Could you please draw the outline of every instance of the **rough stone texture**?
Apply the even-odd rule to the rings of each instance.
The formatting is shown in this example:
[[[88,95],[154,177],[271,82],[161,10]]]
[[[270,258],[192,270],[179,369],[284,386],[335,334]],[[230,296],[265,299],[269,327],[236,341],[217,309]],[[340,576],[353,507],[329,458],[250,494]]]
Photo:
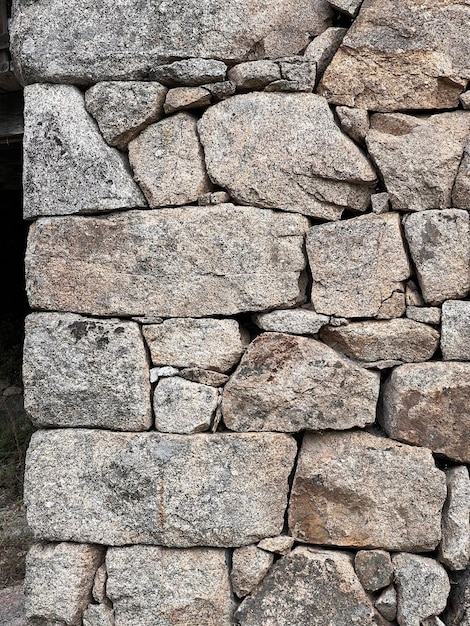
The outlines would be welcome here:
[[[268,60],[260,60],[243,63],[235,66],[229,70],[228,77],[236,86],[239,90],[262,89],[272,82],[281,79],[281,70],[278,63]]]
[[[445,456],[455,461],[470,462],[470,441],[468,435],[470,427],[470,415],[468,411],[468,396],[470,389],[470,363],[434,362],[418,364],[406,364],[394,370],[385,385],[384,394],[382,424],[389,436],[402,441],[429,448],[434,452]]]
[[[176,61],[170,64],[158,66],[152,69],[152,77],[157,80],[170,87],[177,86],[200,86],[209,83],[224,81],[227,69],[226,65],[222,62],[214,59],[193,58]]]
[[[323,78],[319,91],[333,103],[379,111],[409,110],[457,108],[459,100],[459,94],[464,91],[469,77],[468,59],[470,52],[467,25],[470,19],[470,7],[464,2],[457,0],[418,0],[369,0],[365,2]]]
[[[167,435],[156,433],[133,434],[69,429],[58,431],[40,431],[35,433],[29,449],[25,482],[25,496],[28,506],[28,521],[37,537],[117,545],[147,543],[179,547],[202,545],[220,547],[247,545],[281,532],[287,499],[288,481],[296,453],[296,445],[292,438],[284,434],[262,433],[257,434]],[[269,472],[258,472],[259,467],[269,467]]]
[[[294,541],[292,537],[285,535],[280,535],[278,536],[264,539],[258,543],[258,547],[265,551],[272,552],[278,554],[285,555],[289,553],[293,547]]]
[[[452,570],[464,570],[470,560],[470,482],[468,469],[464,466],[457,466],[446,471],[448,496],[443,510],[442,523],[442,538],[439,548],[439,560]]]
[[[190,367],[195,367],[222,372],[230,370],[240,359],[249,340],[247,335],[240,327],[237,320],[176,318],[166,320],[157,325],[148,325],[143,328],[143,333],[149,347],[152,361],[154,365],[170,365],[183,368]]]
[[[330,5],[335,9],[349,16],[354,17],[358,12],[363,0],[328,0]]]
[[[307,249],[313,280],[311,296],[312,303],[316,312],[346,317],[372,317],[387,318],[400,317],[405,310],[404,289],[401,281],[406,280],[410,274],[409,262],[404,247],[400,227],[400,217],[394,214],[360,216],[340,223],[312,226],[307,237]]]
[[[170,89],[167,95],[164,106],[164,110],[166,114],[170,114],[180,110],[200,108],[208,106],[211,101],[211,93],[206,89],[202,87],[180,87],[178,88]]]
[[[198,126],[205,153],[207,169],[212,181],[227,189],[232,197],[244,204],[299,212],[324,219],[339,219],[345,207],[362,211],[367,207],[376,175],[366,158],[355,144],[339,131],[325,99],[313,94],[300,94],[252,93],[238,95],[214,106],[205,112]]]
[[[25,89],[24,170],[24,215],[26,219],[42,215],[58,215],[107,211],[115,209],[146,206],[144,198],[133,180],[124,156],[106,144],[96,124],[86,111],[83,94],[75,87],[64,85],[31,85]]]
[[[256,325],[263,330],[303,335],[314,335],[318,333],[322,327],[326,325],[330,320],[329,316],[322,315],[317,313],[311,309],[305,308],[300,308],[289,310],[280,310],[257,314],[253,315],[253,320]]]
[[[278,61],[282,78],[271,83],[264,89],[268,92],[311,92],[315,86],[316,78],[316,62],[304,56],[293,56],[295,57],[280,58]]]
[[[166,317],[218,315],[230,315],[243,311],[256,311],[283,306],[292,306],[304,300],[303,273],[305,262],[302,247],[304,235],[308,227],[307,220],[301,216],[227,204],[213,207],[189,207],[151,211],[134,211],[99,218],[72,217],[60,219],[45,218],[36,222],[31,228],[27,254],[27,288],[31,306],[37,308],[74,311],[99,315],[154,315]]]
[[[106,80],[146,78],[149,73],[155,75],[159,65],[178,58],[193,57],[213,58],[231,62],[300,53],[309,43],[311,36],[323,32],[331,23],[333,12],[326,0],[228,0],[193,0],[163,4],[158,0],[151,0],[143,4],[136,0],[121,0],[118,12],[114,0],[104,0],[88,5],[72,0],[65,7],[61,0],[53,0],[28,3],[16,0],[11,34],[13,52],[21,79],[26,82],[95,82]],[[64,33],[73,33],[73,38],[64,37]],[[36,53],[40,46],[42,54]]]
[[[442,566],[432,559],[412,554],[400,553],[392,557],[398,599],[397,621],[400,626],[420,626],[422,620],[430,617],[439,615],[445,608],[450,589],[450,583],[446,572]]]
[[[304,56],[316,63],[316,81],[320,79],[340,45],[344,37],[347,32],[347,28],[331,27],[326,30],[314,39],[305,50]]]
[[[439,344],[439,332],[429,326],[405,319],[396,319],[384,321],[368,321],[351,323],[347,325],[338,327],[324,327],[319,335],[328,345],[354,359],[369,362],[384,360],[395,360],[405,362],[416,362],[428,360],[432,357]]]
[[[436,307],[406,306],[406,315],[408,318],[418,322],[437,325],[441,322],[441,309],[438,307]]]
[[[205,89],[207,89],[217,101],[223,100],[231,96],[235,93],[236,89],[236,84],[232,81],[224,81],[216,83],[210,83],[203,85]]]
[[[391,584],[393,577],[393,570],[390,555],[388,552],[381,550],[361,550],[355,555],[354,566],[357,575],[365,590],[373,592],[384,588]]]
[[[151,208],[172,205],[180,206],[197,200],[199,196],[211,190],[211,184],[207,176],[204,163],[204,157],[197,133],[197,119],[187,113],[179,113],[150,126],[129,144],[129,159],[136,178],[145,194]]]
[[[452,203],[454,207],[464,209],[470,209],[470,139],[466,145],[461,163],[456,178],[452,193]]]
[[[36,544],[31,547],[27,556],[27,568],[24,586],[25,596],[25,614],[28,619],[39,623],[58,622],[67,626],[81,626],[82,613],[91,599],[91,591],[95,573],[104,557],[104,552],[100,547],[80,544],[58,543],[60,544]]]
[[[117,624],[124,626],[182,626],[186,624],[200,624],[206,626],[230,626],[232,606],[225,550],[202,548],[187,550],[178,550],[155,546],[132,546],[121,548],[112,548],[107,552],[106,561],[109,573],[108,586],[109,596],[113,603]]]
[[[451,590],[448,601],[448,605],[443,617],[447,626],[469,626],[470,622],[470,564],[464,571],[457,574],[451,573]]]
[[[219,394],[216,388],[189,381],[176,376],[161,380],[154,391],[153,404],[156,430],[161,432],[186,434],[208,431],[218,403]]]
[[[395,620],[397,612],[397,595],[396,590],[392,584],[380,594],[376,601],[374,605],[384,618],[390,621]]]
[[[138,325],[133,322],[109,319],[88,318],[72,314],[46,313],[33,313],[26,318],[23,370],[25,409],[36,426],[98,427],[116,430],[148,430],[152,424],[149,375],[146,351]]]
[[[228,381],[229,377],[228,375],[213,371],[195,367],[190,368],[184,368],[178,372],[182,378],[205,385],[217,387],[223,386]]]
[[[470,109],[470,90],[461,94],[459,98],[461,105],[462,103],[463,108],[467,110]]]
[[[368,111],[364,109],[355,108],[343,106],[338,106],[335,110],[342,128],[352,139],[359,143],[364,143],[367,134],[369,130],[369,118]],[[377,194],[373,194],[372,198]]]
[[[87,110],[96,120],[101,132],[107,143],[123,150],[127,147],[129,141],[136,137],[145,127],[161,119],[164,114],[163,106],[167,92],[166,88],[158,82],[114,81],[110,82],[101,82],[87,90],[85,94],[85,105]]]
[[[244,600],[236,613],[236,618],[241,626],[277,626],[281,624],[285,626],[350,626],[357,623],[363,626],[375,626],[379,622],[371,601],[360,584],[354,572],[351,555],[345,553],[322,550],[301,546],[277,562],[260,587],[249,597]]]
[[[233,589],[236,595],[240,598],[244,597],[250,593],[263,579],[269,570],[273,562],[274,558],[273,554],[257,547],[253,545],[236,548],[233,553],[232,562],[231,580]]]
[[[467,211],[453,209],[439,211],[434,210],[408,215],[404,222],[406,236],[424,300],[429,304],[439,304],[448,299],[464,297],[470,289],[470,238],[469,215]]]
[[[107,572],[105,562],[97,569],[94,579],[92,591],[92,595],[94,600],[98,603],[106,603],[106,592]]]
[[[388,212],[390,209],[389,194],[385,192],[381,193],[372,194],[371,198],[371,202],[372,212],[378,214],[382,214]]]
[[[103,604],[99,604],[97,605],[90,605],[85,611],[83,615],[83,626],[115,626],[115,615],[113,609]]]
[[[444,360],[470,360],[470,302],[466,301],[454,301],[450,300],[443,303],[442,308],[442,314],[441,347]]]
[[[204,194],[198,198],[198,205],[203,206],[210,206],[230,202],[230,198],[229,194],[223,191],[214,191],[216,192],[211,192]]]
[[[24,615],[24,608],[23,585],[16,585],[18,586],[5,588],[0,590],[0,622],[6,626],[28,626]]]
[[[406,284],[405,294],[406,306],[420,307],[424,305],[423,299],[416,284],[414,280],[408,280]]]
[[[419,211],[425,209],[443,209],[458,205],[452,205],[452,191],[463,153],[470,131],[470,113],[457,111],[423,117],[400,114],[376,114],[371,116],[371,128],[367,135],[366,141],[371,156],[383,178],[394,210]]]
[[[415,552],[434,550],[440,539],[440,514],[446,495],[445,474],[436,469],[430,450],[408,446],[364,432],[349,431],[342,433],[305,434],[293,485],[289,511],[290,534],[299,541],[326,545],[377,548]]]
[[[278,333],[266,333],[258,337],[250,344],[239,366],[225,387],[222,408],[225,424],[229,429],[237,431],[277,431],[294,432],[305,429],[346,429],[355,426],[363,426],[374,422],[379,388],[379,376],[360,367],[320,342],[310,338]]]

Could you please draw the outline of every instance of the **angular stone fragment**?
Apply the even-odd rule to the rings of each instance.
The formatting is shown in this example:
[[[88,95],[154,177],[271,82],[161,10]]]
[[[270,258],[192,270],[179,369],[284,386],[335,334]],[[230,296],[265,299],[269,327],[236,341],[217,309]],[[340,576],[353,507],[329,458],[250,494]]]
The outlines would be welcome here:
[[[454,209],[440,210],[422,212],[407,216],[404,222],[405,233],[416,270],[423,297],[426,303],[433,304],[439,304],[448,299],[465,297],[470,289],[470,236],[469,215],[466,211]]]
[[[355,555],[354,566],[357,575],[363,587],[368,591],[376,591],[388,586],[392,582],[393,574],[392,562],[388,552],[381,550],[361,550]]]
[[[299,308],[288,310],[285,309],[263,313],[253,315],[253,320],[256,325],[263,330],[303,335],[314,335],[318,333],[322,327],[329,323],[330,317],[317,313],[313,310],[306,308]]]
[[[391,585],[381,593],[374,604],[374,605],[383,617],[388,620],[391,621],[395,620],[397,611],[397,594],[395,589],[393,585]]]
[[[227,98],[234,94],[236,90],[236,84],[232,81],[224,81],[216,83],[209,83],[202,86],[210,92],[215,99],[219,101]]]
[[[470,462],[470,415],[468,411],[468,396],[470,389],[470,363],[448,362],[431,362],[433,363],[406,364],[394,370],[385,385],[383,406],[382,425],[390,437],[416,445],[428,447],[434,452],[456,461]]]
[[[273,554],[258,548],[254,545],[248,545],[234,550],[232,560],[231,580],[233,589],[236,595],[241,598],[251,593],[254,588],[259,585],[269,570],[273,562],[274,558]]]
[[[400,230],[400,217],[394,214],[360,216],[340,223],[314,226],[310,229],[307,238],[307,249],[313,280],[311,298],[314,309],[319,313],[350,317],[374,317],[385,318],[400,317],[405,309],[403,281],[409,277],[410,269]]]
[[[369,116],[368,111],[364,109],[354,108],[343,106],[338,106],[335,110],[342,128],[352,139],[359,143],[364,143],[367,134],[369,130]],[[371,199],[377,194],[373,194]]]
[[[298,212],[325,219],[339,219],[345,207],[363,212],[367,207],[376,175],[366,158],[355,144],[341,133],[325,100],[313,94],[250,93],[236,96],[214,106],[205,112],[198,126],[205,153],[207,169],[212,181],[227,189],[232,197],[244,204]]]
[[[394,575],[397,588],[398,602],[397,621],[400,626],[419,626],[424,619],[438,615],[445,609],[450,589],[449,579],[444,568],[433,559],[412,554],[401,553],[393,556]]]
[[[228,71],[228,78],[236,84],[237,89],[242,90],[262,89],[272,82],[281,79],[281,71],[278,63],[270,60],[259,60],[243,63],[235,66]]]
[[[424,305],[423,299],[416,284],[414,280],[408,280],[406,284],[405,294],[406,306],[420,307]]]
[[[164,86],[157,82],[119,81],[98,83],[85,92],[85,104],[88,111],[96,120],[101,132],[107,143],[123,150],[127,147],[129,141],[136,137],[145,127],[157,121],[163,117],[164,113],[163,107],[167,90]]]
[[[470,139],[466,145],[452,192],[452,205],[457,208],[470,210]]]
[[[374,422],[379,388],[379,378],[377,374],[363,369],[320,342],[310,338],[278,333],[266,333],[255,339],[248,348],[239,366],[225,387],[222,408],[225,424],[229,429],[237,431],[273,431],[296,432],[306,428],[315,430],[330,429],[346,429],[356,426],[363,426]]]
[[[466,301],[448,300],[442,304],[442,317],[441,346],[444,360],[470,360],[470,302]]]
[[[135,316],[192,317],[211,315],[232,315],[242,311],[257,311],[294,305],[305,300],[303,273],[305,261],[302,249],[304,236],[308,226],[306,218],[296,215],[227,204],[213,207],[190,207],[120,213],[102,217],[47,219],[39,220],[31,227],[27,256],[27,287],[31,306],[35,308],[89,312],[94,314]]]
[[[296,56],[292,57],[282,58],[278,60],[281,75],[281,79],[270,83],[264,90],[268,92],[272,91],[287,92],[311,92],[315,86],[316,78],[316,62],[305,56]]]
[[[406,315],[408,318],[421,323],[437,325],[440,324],[441,318],[441,309],[437,307],[407,306],[406,309]]]
[[[285,535],[280,535],[278,536],[264,539],[258,543],[258,547],[265,551],[272,552],[278,554],[285,555],[289,553],[293,547],[294,541],[292,537]]]
[[[177,87],[179,88],[170,89],[167,95],[164,106],[164,110],[166,114],[171,114],[177,111],[181,110],[202,108],[208,106],[211,101],[211,93],[203,87]]]
[[[196,367],[184,368],[179,371],[179,375],[184,379],[206,385],[217,387],[223,386],[228,380],[230,376],[214,371],[201,369]]]
[[[95,573],[104,558],[104,550],[96,546],[80,544],[63,543],[55,544],[34,544],[29,550],[26,561],[26,575],[24,587],[25,593],[25,614],[27,619],[34,623],[59,623],[68,626],[82,626],[82,613],[91,599],[91,591]]]
[[[216,192],[211,192],[204,194],[198,198],[198,206],[211,206],[219,204],[226,203],[230,202],[230,197],[228,193],[223,191],[214,191]]]
[[[336,626],[350,626],[357,623],[363,626],[374,626],[380,622],[371,601],[360,584],[354,572],[351,555],[342,552],[322,550],[301,546],[277,562],[260,587],[250,596],[243,601],[235,616],[240,626],[279,626],[323,626],[330,624]]]
[[[115,614],[113,609],[103,604],[98,604],[96,605],[90,604],[83,614],[83,626],[115,626]]]
[[[86,426],[128,431],[149,429],[152,424],[149,375],[146,351],[138,325],[133,322],[110,319],[89,318],[67,313],[34,313],[26,317],[23,372],[25,409],[35,425],[45,427],[55,426],[68,427]]]
[[[199,548],[190,550],[172,549],[156,546],[131,546],[122,548],[112,548],[108,550],[106,559],[109,575],[108,586],[109,596],[112,601],[116,617],[116,624],[147,626],[180,626],[186,625],[230,626],[232,605],[225,551],[211,548]]]
[[[359,107],[375,111],[388,111],[457,108],[459,94],[464,91],[469,75],[468,59],[470,52],[470,45],[466,26],[470,20],[470,6],[459,0],[434,0],[427,2],[412,0],[369,0],[365,2],[323,78],[318,91],[333,103]],[[334,4],[343,4],[343,0],[334,0]]]
[[[465,466],[459,466],[446,470],[447,486],[447,500],[443,510],[442,523],[442,538],[439,548],[439,560],[452,570],[463,570],[467,565],[470,558],[470,482],[468,470]]]
[[[428,360],[433,356],[439,344],[439,332],[429,326],[405,319],[393,319],[395,320],[357,322],[338,327],[325,326],[320,333],[321,339],[333,348],[342,352],[351,358],[367,362],[386,360],[395,360],[405,362],[416,362]]]
[[[440,516],[446,493],[445,474],[436,468],[430,450],[400,444],[389,439],[358,431],[339,433],[305,434],[290,499],[289,518],[290,534],[298,541],[325,545],[376,548],[417,552],[434,550],[440,539]]]
[[[288,479],[296,454],[295,441],[287,435],[268,433],[257,434],[171,435],[155,433],[116,433],[101,431],[68,429],[57,431],[39,431],[34,434],[28,454],[25,494],[28,505],[28,520],[37,537],[58,540],[86,541],[108,545],[123,545],[137,543],[166,545],[171,547],[208,546],[222,547],[246,545],[281,532],[287,499]],[[269,467],[269,472],[260,472],[259,467]]]
[[[86,111],[83,94],[75,87],[63,85],[42,85],[37,84],[25,88],[24,172],[24,217],[27,219],[42,215],[60,215],[106,211],[123,208],[142,207],[146,205],[143,195],[133,180],[124,156],[106,144],[96,124]]]
[[[400,114],[376,114],[371,116],[371,128],[367,135],[366,142],[371,156],[383,177],[394,210],[419,211],[425,209],[443,209],[452,207],[452,191],[467,140],[470,133],[470,112],[456,111],[423,117]]]
[[[152,361],[154,365],[171,365],[175,367],[196,367],[223,372],[230,370],[240,359],[250,338],[240,327],[236,320],[226,319],[209,319],[174,318],[163,321],[161,324],[144,326],[143,333],[149,347]]]
[[[194,58],[190,58],[177,61],[167,65],[162,65],[154,67],[151,72],[153,79],[159,81],[165,85],[170,87],[181,86],[200,86],[209,83],[219,82],[225,79],[227,68],[223,62],[214,59]]]
[[[363,0],[328,0],[330,5],[335,9],[349,16],[354,17],[358,12]]]
[[[389,198],[389,194],[385,192],[381,193],[372,194],[371,198],[371,202],[372,212],[376,214],[382,214],[388,212],[390,208]]]
[[[107,572],[105,563],[103,563],[97,570],[95,574],[92,590],[92,594],[93,598],[96,602],[101,604],[106,602],[106,592]]]
[[[188,202],[196,201],[199,196],[211,190],[211,184],[206,174],[202,149],[198,138],[196,118],[187,113],[180,113],[150,126],[129,144],[129,159],[136,178],[145,194],[151,208],[172,205],[180,206]]]
[[[463,108],[467,110],[470,109],[470,90],[461,94],[459,98],[461,105],[462,103]]]
[[[304,56],[316,62],[316,81],[320,79],[340,45],[347,31],[347,28],[332,27],[327,29],[313,40],[305,50]]]

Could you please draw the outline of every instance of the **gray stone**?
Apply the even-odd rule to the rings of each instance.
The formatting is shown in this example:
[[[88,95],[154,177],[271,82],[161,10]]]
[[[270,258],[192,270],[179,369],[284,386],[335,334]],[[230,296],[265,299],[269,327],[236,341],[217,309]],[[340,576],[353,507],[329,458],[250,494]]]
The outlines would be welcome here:
[[[421,622],[421,626],[446,626],[438,617],[434,616],[424,620]]]
[[[423,298],[426,303],[434,305],[439,304],[448,299],[465,297],[470,289],[470,236],[469,215],[466,211],[453,209],[420,212],[407,216],[404,222],[405,233],[415,267]]]
[[[272,553],[260,549],[254,545],[248,545],[234,550],[232,560],[232,565],[231,578],[233,590],[238,597],[242,598],[250,593],[261,583],[274,561],[274,557]]]
[[[344,37],[347,32],[346,28],[332,27],[327,29],[322,33],[316,37],[312,41],[305,50],[304,56],[316,62],[316,81],[320,79],[340,45]]]
[[[372,194],[371,198],[371,202],[372,212],[376,214],[382,214],[387,212],[390,210],[389,195],[387,192]]]
[[[260,328],[267,331],[281,332],[302,335],[316,335],[322,327],[329,323],[330,317],[316,313],[314,310],[306,308],[299,308],[288,310],[284,309],[265,313],[255,314],[252,318],[255,324]]]
[[[316,78],[316,62],[308,57],[301,56],[282,58],[278,60],[281,75],[281,79],[270,83],[264,90],[268,92],[311,92],[315,86]]]
[[[281,624],[285,626],[350,626],[357,623],[363,626],[374,626],[381,623],[371,601],[360,584],[354,572],[351,555],[342,552],[322,550],[301,546],[277,562],[260,587],[249,597],[244,600],[235,615],[238,623],[242,626],[277,626]]]
[[[452,205],[457,208],[470,210],[470,138],[467,142],[455,181],[455,182],[452,192]]]
[[[404,362],[416,362],[428,360],[432,357],[439,345],[439,332],[429,326],[405,319],[395,319],[384,321],[368,321],[351,323],[345,326],[335,327],[326,326],[322,330],[320,336],[331,347],[342,352],[351,358],[367,362],[371,362],[383,360],[393,360]]]
[[[166,88],[158,82],[115,81],[111,82],[101,82],[88,89],[85,94],[85,105],[87,110],[96,120],[101,132],[107,143],[123,150],[127,147],[129,141],[133,139],[146,127],[162,118],[164,114],[163,106],[167,92]]]
[[[179,113],[146,128],[138,137],[129,143],[129,159],[136,178],[152,208],[171,205],[179,206],[197,200],[199,196],[211,190],[211,184],[207,176],[204,163],[204,157],[197,133],[197,119],[187,113]]]
[[[461,105],[462,103],[463,108],[467,110],[470,109],[470,90],[461,94],[459,98]]]
[[[230,202],[230,197],[228,193],[224,191],[217,191],[215,192],[211,192],[204,194],[198,198],[198,206],[210,206]]]
[[[421,323],[437,325],[440,324],[441,318],[441,309],[437,307],[407,306],[406,309],[406,315],[408,318]]]
[[[230,376],[215,371],[207,370],[196,367],[189,368],[184,368],[178,373],[181,377],[187,380],[216,387],[223,386],[228,380]]]
[[[323,78],[318,91],[333,103],[359,107],[375,111],[388,111],[457,108],[460,93],[464,91],[469,77],[468,60],[470,49],[466,25],[470,19],[470,8],[465,2],[434,0],[425,3],[412,0],[400,0],[385,2],[381,0],[369,0],[363,3],[360,11]],[[343,0],[334,0],[335,6],[339,1],[343,5]]]
[[[180,86],[189,86],[193,87],[216,82],[224,81],[227,69],[225,63],[214,59],[196,58],[190,58],[177,61],[170,64],[154,67],[151,71],[151,77],[156,80],[169,87]]]
[[[152,432],[139,434],[73,429],[40,431],[34,433],[28,454],[25,488],[25,497],[28,507],[28,522],[38,538],[119,545],[136,543],[166,545],[172,547],[208,546],[221,547],[247,545],[281,532],[287,500],[288,480],[297,451],[295,441],[285,434],[263,433],[238,434],[230,433],[188,435],[171,435]],[[269,472],[260,472],[259,467],[269,467]]]
[[[202,87],[177,87],[179,88],[170,89],[167,94],[164,106],[164,110],[166,114],[171,114],[180,110],[195,109],[207,107],[211,102],[211,93],[206,89]]]
[[[59,215],[105,211],[134,207],[142,207],[146,205],[143,195],[133,180],[124,156],[106,144],[95,122],[86,111],[83,94],[75,87],[63,85],[31,85],[25,89],[24,172],[24,217],[28,219],[41,215]]]
[[[25,612],[27,619],[33,623],[56,622],[70,626],[81,626],[83,611],[91,600],[91,591],[96,571],[104,559],[104,550],[96,546],[65,543],[49,544],[35,544],[29,550],[26,561],[26,576],[24,585],[25,597]]]
[[[209,83],[202,86],[210,92],[215,99],[219,101],[227,98],[231,96],[235,93],[236,89],[236,84],[232,81],[224,81],[216,83]]]
[[[437,545],[441,537],[440,517],[446,494],[445,475],[435,467],[431,452],[427,449],[404,445],[386,438],[359,431],[350,431],[341,433],[327,432],[316,434],[307,432],[304,437],[293,485],[289,510],[289,532],[297,541],[326,545],[393,550],[406,550],[411,552],[432,551]]]
[[[451,574],[451,590],[448,601],[448,605],[443,617],[447,626],[470,626],[470,564],[466,569],[462,572]]]
[[[364,143],[370,126],[368,110],[343,106],[338,106],[335,110],[342,128],[352,139],[359,143]],[[378,194],[373,194],[371,200]]]
[[[236,320],[228,319],[210,319],[173,318],[164,321],[160,324],[144,326],[143,333],[149,347],[152,361],[154,365],[170,365],[181,368],[195,367],[222,372],[230,370],[240,359],[250,338],[240,327]]]
[[[198,126],[205,153],[207,169],[213,182],[228,190],[231,196],[241,203],[296,212],[325,219],[339,219],[345,208],[364,211],[367,207],[376,176],[374,171],[364,155],[352,141],[341,133],[325,100],[314,94],[300,94],[253,93],[238,95],[212,107],[205,112]]]
[[[225,204],[212,207],[189,207],[151,211],[132,211],[101,217],[73,217],[58,219],[45,218],[32,225],[27,253],[27,286],[31,308],[73,311],[103,315],[182,317],[186,316],[231,315],[244,311],[257,311],[295,305],[305,301],[303,239],[309,223],[303,216]]]
[[[28,626],[24,614],[24,606],[23,585],[16,585],[13,587],[8,587],[0,590],[0,622],[6,626]]]
[[[375,602],[374,605],[380,613],[386,620],[391,621],[395,620],[397,612],[397,594],[393,584],[386,589],[382,592]]]
[[[92,595],[94,600],[99,604],[106,603],[107,600],[106,595],[106,590],[107,574],[106,565],[104,562],[97,570],[95,574],[92,590]]]
[[[431,362],[433,363],[406,364],[394,370],[385,385],[383,406],[382,425],[390,437],[416,445],[428,447],[434,452],[456,461],[470,463],[470,441],[468,437],[470,426],[470,415],[468,411],[468,394],[470,390],[470,363],[448,362]]]
[[[448,300],[442,304],[442,316],[441,347],[444,360],[470,360],[470,302],[466,301]]]
[[[115,626],[115,615],[113,609],[103,604],[96,605],[89,605],[83,615],[83,626]]]
[[[265,333],[254,340],[248,348],[240,364],[224,388],[222,408],[225,424],[229,429],[237,431],[273,431],[296,432],[306,428],[315,430],[330,429],[340,430],[374,423],[379,389],[379,378],[377,374],[364,369],[315,339],[279,333]]]
[[[168,433],[189,434],[208,431],[218,403],[219,395],[216,388],[189,381],[176,376],[161,380],[156,387],[153,398],[153,404],[155,419],[155,427],[157,431]]]
[[[314,309],[319,313],[349,317],[372,317],[387,318],[400,317],[405,310],[404,289],[402,282],[410,276],[410,268],[400,229],[400,217],[396,214],[362,216],[338,223],[313,226],[309,231],[307,238],[307,249],[313,280],[311,298]]]
[[[424,209],[443,209],[458,205],[452,205],[452,191],[467,140],[470,133],[470,113],[462,111],[454,111],[423,117],[400,114],[375,114],[370,117],[371,128],[367,135],[366,141],[371,157],[382,175],[394,210],[411,211],[420,211]]]
[[[363,0],[328,0],[330,5],[335,9],[347,15],[354,17],[358,12]]]
[[[446,470],[447,488],[447,500],[443,509],[442,522],[442,538],[439,548],[439,560],[452,570],[464,570],[470,560],[470,482],[468,469],[463,465]]]
[[[264,539],[258,543],[258,547],[265,551],[272,552],[276,554],[284,555],[288,554],[291,550],[293,546],[294,542],[293,538],[287,535],[280,535],[276,537],[272,537]]]
[[[229,70],[228,77],[236,86],[240,90],[262,89],[272,82],[281,79],[281,70],[278,63],[270,60],[260,60],[243,63],[235,66]]]
[[[109,575],[108,588],[116,616],[116,624],[146,626],[180,626],[186,625],[223,626],[230,626],[232,607],[226,554],[224,550],[205,548],[186,550],[171,549],[158,546],[129,546],[129,547],[109,549],[106,558]]]
[[[146,350],[138,325],[133,322],[110,319],[89,318],[67,313],[33,313],[26,318],[23,369],[25,409],[35,426],[48,427],[53,426],[70,427],[85,426],[128,431],[149,429],[152,424],[149,375]]]
[[[445,569],[433,559],[412,554],[400,553],[392,557],[398,599],[397,621],[400,626],[420,626],[422,620],[430,617],[439,615],[445,608],[450,590],[450,583]]]
[[[357,575],[364,589],[374,592],[390,585],[393,578],[393,571],[391,559],[389,553],[383,550],[361,550],[355,555],[354,566]]]
[[[176,368],[171,366],[164,366],[162,367],[156,368],[158,377],[159,378],[173,377],[178,375],[180,371]]]

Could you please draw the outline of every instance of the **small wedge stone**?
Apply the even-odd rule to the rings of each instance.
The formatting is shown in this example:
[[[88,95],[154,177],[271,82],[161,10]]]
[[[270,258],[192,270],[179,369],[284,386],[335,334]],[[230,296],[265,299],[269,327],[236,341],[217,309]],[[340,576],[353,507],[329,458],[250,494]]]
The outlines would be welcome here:
[[[256,586],[259,585],[269,570],[274,560],[274,555],[253,545],[236,548],[233,552],[231,578],[233,590],[238,597],[242,598],[251,593]]]
[[[371,199],[372,212],[379,215],[388,212],[390,208],[389,198],[389,194],[385,192],[381,193],[372,194]]]
[[[329,316],[319,314],[312,310],[307,308],[301,308],[288,310],[286,309],[257,314],[253,315],[252,319],[257,326],[266,331],[288,333],[302,335],[316,335],[322,327],[329,323],[330,319]]]
[[[357,142],[363,144],[369,129],[369,115],[367,110],[343,106],[336,107],[336,112],[342,128],[349,136]],[[378,194],[373,194],[371,200]]]
[[[322,33],[316,37],[312,41],[305,50],[304,56],[310,59],[316,63],[316,81],[320,79],[340,45],[347,31],[347,28],[332,27],[327,29]]]
[[[229,376],[215,371],[193,367],[191,368],[184,368],[179,371],[179,375],[185,379],[194,382],[215,387],[222,387],[229,380]]]
[[[422,323],[435,325],[439,325],[441,321],[441,309],[437,307],[409,306],[406,306],[406,316],[410,319]]]
[[[113,609],[103,604],[99,604],[95,605],[89,605],[83,614],[83,626],[115,626],[115,614]]]
[[[442,306],[442,313],[441,346],[444,360],[455,360],[466,361],[470,360],[470,301],[447,300]]]
[[[272,552],[276,554],[286,555],[290,552],[294,544],[294,538],[287,535],[280,535],[278,536],[264,539],[258,543],[258,547],[269,552]]]
[[[177,87],[169,90],[167,94],[163,108],[166,114],[171,114],[180,110],[194,109],[207,107],[211,102],[211,93],[203,87]]]
[[[355,555],[354,566],[357,575],[365,590],[374,592],[390,585],[393,578],[393,569],[390,554],[382,550],[361,550]]]
[[[152,79],[156,80],[169,87],[186,86],[194,87],[203,85],[206,83],[212,83],[224,81],[227,69],[226,65],[222,62],[214,59],[194,58],[189,58],[153,68],[151,75]]]
[[[375,602],[374,605],[380,613],[386,620],[391,621],[395,620],[397,612],[397,595],[396,590],[392,584],[386,589],[382,592]]]

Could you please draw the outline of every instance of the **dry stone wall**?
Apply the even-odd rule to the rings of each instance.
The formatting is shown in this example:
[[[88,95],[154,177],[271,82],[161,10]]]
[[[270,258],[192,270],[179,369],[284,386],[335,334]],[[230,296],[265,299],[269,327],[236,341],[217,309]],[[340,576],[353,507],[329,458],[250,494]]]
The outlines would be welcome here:
[[[27,318],[24,363],[25,404],[36,427],[27,458],[25,493],[29,522],[37,541],[27,557],[26,616],[34,626],[470,626],[470,413],[470,156],[470,5],[465,0],[203,0],[182,2],[15,0],[11,41],[18,75],[26,85],[24,211],[31,223],[26,256],[27,289],[32,312]]]

